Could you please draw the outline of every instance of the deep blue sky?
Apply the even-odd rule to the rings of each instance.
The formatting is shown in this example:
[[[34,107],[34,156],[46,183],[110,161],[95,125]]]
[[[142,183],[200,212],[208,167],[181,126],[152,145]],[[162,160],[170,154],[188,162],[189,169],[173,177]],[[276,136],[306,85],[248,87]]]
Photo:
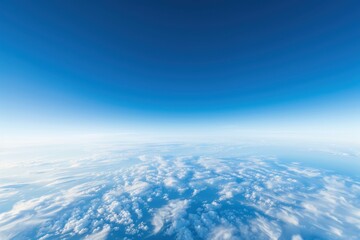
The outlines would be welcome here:
[[[283,114],[296,108],[307,108],[321,102],[321,109],[329,102],[338,102],[346,96],[353,106],[359,106],[357,97],[360,93],[360,1],[354,1],[175,1],[171,0],[163,1],[22,1],[17,0],[0,2],[0,100],[1,114],[10,122],[18,122],[22,119],[60,119],[65,123],[74,116],[86,118],[90,121],[100,116],[118,121],[122,118],[137,119],[141,122],[153,116],[171,121],[175,118],[203,118],[224,115],[242,116],[250,112],[281,110]]]

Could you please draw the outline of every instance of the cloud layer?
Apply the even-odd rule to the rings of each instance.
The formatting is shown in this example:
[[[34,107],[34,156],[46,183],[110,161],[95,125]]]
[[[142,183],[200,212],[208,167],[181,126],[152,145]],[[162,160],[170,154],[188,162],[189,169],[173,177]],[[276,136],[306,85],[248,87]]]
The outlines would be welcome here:
[[[118,167],[120,157],[124,161],[125,155],[94,157],[91,167],[83,168],[78,164],[71,165],[72,171],[67,172],[63,169],[54,169],[51,175],[60,177],[43,182],[31,182],[35,190],[37,184],[42,185],[41,191],[23,200],[18,201],[0,214],[0,239],[25,239],[30,238],[45,239],[72,238],[95,239],[137,239],[141,238],[156,239],[305,239],[313,238],[336,239],[356,239],[360,231],[360,183],[354,179],[311,168],[304,167],[297,163],[287,163],[263,157],[235,158],[224,158],[207,155],[167,154],[160,151],[149,153],[138,151],[140,154],[127,158],[135,163],[127,167]],[[0,201],[6,202],[6,198],[19,195],[22,186],[3,184],[0,189]]]

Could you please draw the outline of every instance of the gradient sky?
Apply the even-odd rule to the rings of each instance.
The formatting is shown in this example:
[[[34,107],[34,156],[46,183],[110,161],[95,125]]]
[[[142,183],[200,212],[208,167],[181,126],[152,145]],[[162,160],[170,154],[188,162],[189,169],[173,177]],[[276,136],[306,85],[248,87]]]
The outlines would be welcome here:
[[[287,131],[321,129],[325,132],[338,129],[351,135],[359,128],[360,114],[360,1],[175,1],[171,0],[163,1],[58,1],[24,1],[16,0],[0,2],[0,129],[5,140],[13,136],[65,133],[78,131],[86,134],[104,132],[130,132],[134,130],[157,129],[167,131],[185,128],[194,129],[203,126],[205,132],[215,129],[254,129],[270,131],[287,126]]]

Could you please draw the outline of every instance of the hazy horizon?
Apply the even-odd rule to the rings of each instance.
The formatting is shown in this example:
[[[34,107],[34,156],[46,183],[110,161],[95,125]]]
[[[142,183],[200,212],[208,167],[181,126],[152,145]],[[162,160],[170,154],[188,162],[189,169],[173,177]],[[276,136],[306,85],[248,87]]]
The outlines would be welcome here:
[[[213,240],[305,240],[309,239],[358,240],[360,235],[360,1],[240,0],[32,0],[0,1],[0,240],[40,239],[99,240],[115,239],[192,240],[202,239]]]

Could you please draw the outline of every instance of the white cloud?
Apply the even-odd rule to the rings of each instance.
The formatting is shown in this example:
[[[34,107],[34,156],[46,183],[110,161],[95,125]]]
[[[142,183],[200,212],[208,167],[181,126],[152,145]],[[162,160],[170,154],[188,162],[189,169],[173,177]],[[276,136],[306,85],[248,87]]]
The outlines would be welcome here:
[[[74,164],[53,169],[52,178],[27,182],[23,189],[30,187],[40,189],[35,197],[29,191],[26,199],[17,201],[12,207],[0,213],[0,239],[27,238],[71,238],[104,239],[113,235],[139,239],[160,235],[167,238],[190,239],[252,239],[277,239],[281,237],[298,240],[305,236],[312,236],[312,231],[321,232],[324,238],[332,238],[355,239],[360,229],[360,184],[351,178],[303,167],[299,164],[280,163],[273,159],[267,160],[258,157],[242,160],[234,158],[223,159],[210,156],[161,156],[153,149],[147,153],[143,149],[139,155],[135,152],[123,153],[123,158],[142,160],[126,168],[117,167],[116,155],[96,156],[91,161],[81,160],[79,166]],[[10,194],[3,183],[0,187],[0,202],[4,202]],[[16,194],[22,193],[23,188],[13,188]]]
[[[214,240],[231,240],[240,239],[234,236],[235,228],[230,226],[219,226],[215,228],[214,228],[210,234],[210,235],[209,239]]]
[[[88,235],[83,239],[86,240],[102,240],[106,239],[110,231],[110,226],[106,224],[107,225],[104,225],[103,229],[97,232],[91,233],[93,234]]]
[[[167,205],[157,210],[152,220],[152,223],[154,227],[154,233],[158,233],[164,226],[164,224],[169,223],[171,223],[170,231],[174,231],[174,228],[179,227],[179,219],[186,213],[186,209],[190,201],[186,200],[173,200],[175,201],[170,201]]]
[[[298,235],[293,235],[291,239],[292,240],[302,240],[302,237],[301,236],[297,234]]]

